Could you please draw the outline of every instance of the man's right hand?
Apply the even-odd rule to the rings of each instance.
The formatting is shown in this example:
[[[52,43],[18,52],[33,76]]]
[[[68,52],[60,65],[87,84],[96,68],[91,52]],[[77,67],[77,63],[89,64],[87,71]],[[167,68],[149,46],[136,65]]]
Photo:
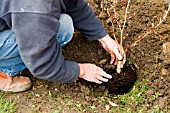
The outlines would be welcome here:
[[[88,63],[80,64],[79,62],[80,72],[79,77],[91,82],[94,82],[100,84],[103,82],[107,82],[109,78],[110,80],[112,77],[111,75],[107,74],[104,70],[99,67],[96,66],[96,65]]]

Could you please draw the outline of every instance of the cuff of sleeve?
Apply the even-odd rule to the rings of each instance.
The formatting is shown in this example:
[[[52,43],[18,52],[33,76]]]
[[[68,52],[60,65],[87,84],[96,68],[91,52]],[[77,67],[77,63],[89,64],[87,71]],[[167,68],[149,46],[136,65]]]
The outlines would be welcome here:
[[[67,82],[65,83],[73,83],[79,76],[80,72],[80,68],[78,64],[79,63],[77,63],[73,61],[69,61],[73,64],[70,65],[70,68],[72,71],[72,77],[69,78],[71,79]],[[67,72],[70,73],[71,73],[71,72]]]

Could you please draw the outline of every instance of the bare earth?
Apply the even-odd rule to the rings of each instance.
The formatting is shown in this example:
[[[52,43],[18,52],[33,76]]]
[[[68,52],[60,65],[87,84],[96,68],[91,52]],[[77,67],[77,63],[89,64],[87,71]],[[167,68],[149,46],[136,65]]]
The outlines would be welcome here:
[[[27,69],[20,74],[25,75],[30,77],[33,83],[33,87],[28,91],[20,93],[6,93],[6,99],[10,99],[16,102],[18,108],[17,113],[35,113],[39,112],[44,113],[48,113],[52,112],[56,113],[60,112],[65,113],[74,113],[81,112],[93,113],[94,111],[86,107],[93,105],[97,106],[98,113],[102,113],[106,106],[102,105],[98,105],[98,101],[96,100],[95,95],[96,94],[100,97],[107,96],[109,95],[107,85],[109,84],[98,85],[87,82],[83,80],[78,80],[72,84],[66,84],[50,82],[45,80],[41,80],[33,77]],[[162,109],[169,109],[168,106],[170,106],[170,69],[170,12],[165,22],[157,29],[143,40],[138,43],[135,47],[130,48],[127,53],[127,61],[131,62],[135,65],[137,74],[138,80],[146,79],[146,85],[148,89],[145,93],[146,97],[144,103],[143,103],[146,107],[146,111],[155,107]],[[160,18],[163,14],[168,5],[163,3],[148,2],[144,2],[144,0],[140,0],[140,2],[135,1],[137,0],[132,0],[130,7],[129,12],[137,14],[129,19],[126,26],[125,31],[129,35],[124,41],[124,46],[131,45],[135,40],[138,36],[143,35],[146,30],[150,27],[152,23],[158,23]],[[84,62],[95,63],[95,64],[106,69],[110,67],[103,67],[108,62],[110,57],[109,54],[104,51],[98,41],[87,41],[80,33],[76,32],[73,39],[70,44],[63,48],[63,53],[66,59],[72,60],[83,63]],[[99,17],[103,24],[108,30],[111,35],[111,26],[108,21],[110,17],[107,15],[101,16],[102,9],[99,7],[98,3],[90,2],[90,4],[93,8],[93,9]],[[68,106],[68,102],[73,102],[72,101],[77,102],[77,108],[72,109]],[[154,100],[149,99],[158,93],[158,98]],[[118,10],[120,17],[123,15],[124,11]],[[131,76],[129,81],[133,81],[134,84],[136,82]],[[78,102],[82,105],[79,110]],[[81,111],[81,107],[86,109],[85,111]],[[116,102],[119,106],[119,102],[115,99],[115,104]],[[118,36],[119,32],[116,32]],[[114,65],[112,68],[115,69]],[[132,102],[132,107],[134,106]]]

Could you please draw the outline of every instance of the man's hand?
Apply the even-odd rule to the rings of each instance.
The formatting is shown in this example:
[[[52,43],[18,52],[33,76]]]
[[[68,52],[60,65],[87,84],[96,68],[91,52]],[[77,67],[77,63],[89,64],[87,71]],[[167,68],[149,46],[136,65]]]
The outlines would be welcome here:
[[[110,62],[112,65],[114,61],[115,63],[113,64],[117,65],[118,61],[121,60],[123,61],[121,67],[122,68],[123,68],[123,64],[124,64],[126,60],[126,56],[125,53],[123,57],[120,53],[120,47],[122,49],[122,53],[124,53],[123,47],[122,47],[117,43],[108,35],[107,35],[101,39],[98,40],[101,42],[101,43],[104,49],[109,52],[111,56],[111,61]]]
[[[108,74],[99,67],[97,67],[97,66],[93,64],[86,63],[84,64],[79,64],[80,69],[80,73],[79,77],[91,82],[94,82],[100,84],[103,82],[107,82],[109,78],[110,80],[112,77],[112,76]]]

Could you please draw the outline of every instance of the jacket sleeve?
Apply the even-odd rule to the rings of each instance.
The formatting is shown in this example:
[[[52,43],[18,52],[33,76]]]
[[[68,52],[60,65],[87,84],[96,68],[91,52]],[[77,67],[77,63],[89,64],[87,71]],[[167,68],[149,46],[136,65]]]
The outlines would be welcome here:
[[[106,30],[103,26],[100,21],[96,16],[94,12],[92,10],[84,0],[69,0],[67,4],[66,5],[67,9],[66,13],[70,15],[72,18],[74,23],[74,27],[78,30],[83,34],[84,34],[87,39],[90,40],[96,40],[102,38],[107,35],[107,31]]]
[[[27,67],[33,75],[39,78],[57,82],[70,83],[72,82],[78,77],[79,73],[79,67],[77,63],[72,61],[64,60],[64,58],[62,54],[61,49],[57,41],[56,40],[56,33],[58,30],[59,26],[59,22],[57,18],[60,18],[49,14],[27,13],[13,13],[11,18],[12,20],[12,29],[16,36],[17,41],[20,54],[23,61]]]

